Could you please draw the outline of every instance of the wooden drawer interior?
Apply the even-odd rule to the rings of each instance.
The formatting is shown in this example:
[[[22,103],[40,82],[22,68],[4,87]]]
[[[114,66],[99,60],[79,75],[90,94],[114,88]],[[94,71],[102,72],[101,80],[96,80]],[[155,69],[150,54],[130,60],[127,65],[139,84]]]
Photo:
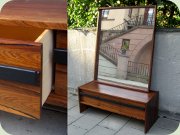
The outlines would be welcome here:
[[[67,30],[63,30],[61,31],[57,31],[56,38],[56,48],[68,49],[67,48]]]
[[[0,77],[0,91],[6,90],[4,88],[8,89],[10,91],[5,95],[0,96],[0,105],[4,107],[0,107],[1,110],[11,110],[10,112],[17,114],[22,113],[27,115],[33,118],[40,118],[40,113],[41,107],[45,102],[49,95],[52,89],[53,77],[53,58],[52,60],[53,52],[53,31],[49,30],[33,28],[28,27],[0,26],[1,31],[0,32],[1,37],[0,40],[0,66],[7,67],[15,68],[19,70],[25,70],[35,71],[39,73],[39,85],[31,85],[24,83],[16,81],[5,79]],[[7,104],[1,100],[6,99],[12,99],[15,101],[17,100],[19,104],[14,104],[12,101]],[[19,87],[14,88],[17,83]],[[24,94],[19,94],[19,91],[21,91]],[[32,112],[31,109],[37,110]],[[9,100],[3,100],[8,101]]]

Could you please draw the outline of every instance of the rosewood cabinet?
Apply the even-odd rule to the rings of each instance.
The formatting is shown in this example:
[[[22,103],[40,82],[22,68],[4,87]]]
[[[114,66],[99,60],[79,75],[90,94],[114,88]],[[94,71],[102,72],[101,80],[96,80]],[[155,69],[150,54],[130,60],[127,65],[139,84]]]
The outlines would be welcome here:
[[[99,13],[97,39],[94,80],[90,82],[79,87],[79,100],[80,112],[82,112],[89,107],[93,107],[108,111],[140,120],[144,122],[144,132],[146,133],[151,127],[158,118],[158,107],[159,93],[150,89],[151,80],[152,62],[154,43],[154,32],[155,24],[156,6],[147,6],[141,7],[135,6],[137,7],[119,7],[99,8]]]
[[[22,0],[15,0],[9,2],[4,5],[0,13],[0,83],[0,110],[31,118],[36,119],[40,119],[42,106],[46,104],[58,108],[67,108],[67,25],[66,2],[62,0],[28,0],[30,1]]]

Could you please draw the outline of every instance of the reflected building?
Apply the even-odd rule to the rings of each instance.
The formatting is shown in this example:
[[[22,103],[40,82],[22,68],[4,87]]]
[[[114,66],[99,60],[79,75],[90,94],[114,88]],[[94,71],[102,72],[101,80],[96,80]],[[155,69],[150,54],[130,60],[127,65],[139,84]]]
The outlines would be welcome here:
[[[142,82],[143,83],[148,83],[149,74],[150,70],[150,65],[153,46],[153,42],[154,20],[154,8],[133,8],[131,9],[118,9],[104,10],[102,11],[101,32],[100,59],[99,67],[100,65],[101,67],[99,71],[99,76],[105,76],[114,78],[123,79]]]

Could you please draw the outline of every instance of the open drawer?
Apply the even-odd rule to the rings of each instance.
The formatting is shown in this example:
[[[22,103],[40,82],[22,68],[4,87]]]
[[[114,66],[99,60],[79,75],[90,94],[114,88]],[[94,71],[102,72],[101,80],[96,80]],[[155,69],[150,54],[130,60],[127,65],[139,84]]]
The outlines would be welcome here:
[[[41,108],[45,102],[49,95],[52,89],[53,75],[53,71],[52,73],[53,67],[52,57],[53,49],[53,31],[49,30],[40,29],[27,27],[28,28],[22,27],[18,27],[0,26],[0,70],[0,110],[36,119],[39,119],[41,114]]]

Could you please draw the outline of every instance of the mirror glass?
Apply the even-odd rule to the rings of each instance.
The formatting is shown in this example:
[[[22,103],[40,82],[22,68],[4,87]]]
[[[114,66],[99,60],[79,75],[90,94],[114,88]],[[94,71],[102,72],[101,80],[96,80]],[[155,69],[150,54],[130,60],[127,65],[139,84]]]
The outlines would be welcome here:
[[[119,9],[115,8],[109,9],[111,8],[105,8],[100,10],[100,16],[99,20],[100,22],[99,33],[98,58],[98,77],[97,75],[98,80],[102,80],[109,81],[127,86],[133,87],[145,90],[148,90],[149,86],[149,82],[151,69],[151,60],[153,52],[154,36],[155,14],[155,7],[141,7],[121,8]]]

